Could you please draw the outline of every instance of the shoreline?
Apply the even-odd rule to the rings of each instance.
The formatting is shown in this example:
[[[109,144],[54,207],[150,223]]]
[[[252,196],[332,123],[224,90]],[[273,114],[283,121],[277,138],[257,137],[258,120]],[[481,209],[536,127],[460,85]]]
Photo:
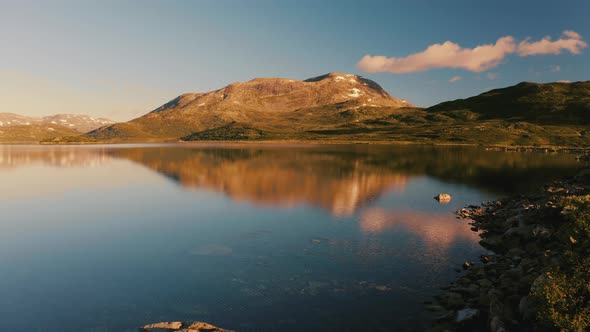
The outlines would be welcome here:
[[[518,331],[547,331],[560,330],[582,331],[590,327],[590,322],[582,318],[581,330],[566,324],[577,324],[572,312],[588,310],[588,303],[570,307],[568,313],[560,313],[559,308],[545,309],[554,305],[554,300],[547,302],[554,294],[548,293],[557,288],[550,276],[561,273],[567,276],[573,266],[586,264],[580,257],[588,257],[590,241],[582,232],[577,232],[572,224],[579,221],[567,219],[568,201],[582,199],[581,209],[587,218],[590,208],[590,167],[588,165],[573,178],[558,179],[533,192],[515,195],[492,202],[485,202],[480,206],[470,206],[457,211],[458,222],[468,222],[472,230],[480,233],[480,245],[494,253],[481,256],[478,262],[466,261],[463,265],[464,272],[427,307],[435,317],[433,331],[490,331],[495,332]],[[576,277],[565,277],[565,286]],[[558,298],[566,297],[562,288]],[[587,219],[581,218],[580,223],[589,223]],[[581,296],[577,294],[571,297],[577,300]],[[590,284],[589,275],[584,283]]]
[[[477,147],[492,151],[521,152],[565,153],[590,153],[590,147],[566,146],[545,145],[541,146],[513,145],[491,144],[466,143],[436,142],[391,141],[384,140],[287,140],[212,140],[192,141],[170,140],[138,141],[124,141],[68,142],[25,142],[21,141],[9,142],[0,142],[0,146],[5,145],[29,145],[52,146],[101,145],[147,144],[160,144],[197,145],[201,144],[212,145],[225,145],[229,144],[252,145],[356,145],[376,145],[407,146],[415,145],[420,146],[447,147]]]

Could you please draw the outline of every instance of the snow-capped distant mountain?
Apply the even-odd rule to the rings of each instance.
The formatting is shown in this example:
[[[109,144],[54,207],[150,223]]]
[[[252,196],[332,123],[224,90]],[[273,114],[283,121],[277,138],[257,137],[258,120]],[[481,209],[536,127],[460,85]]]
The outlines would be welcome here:
[[[108,125],[115,123],[114,121],[103,118],[94,118],[88,115],[68,114],[60,114],[38,117],[25,116],[12,113],[0,113],[0,127],[22,126],[43,124],[52,125],[57,125],[78,131],[83,133]]]

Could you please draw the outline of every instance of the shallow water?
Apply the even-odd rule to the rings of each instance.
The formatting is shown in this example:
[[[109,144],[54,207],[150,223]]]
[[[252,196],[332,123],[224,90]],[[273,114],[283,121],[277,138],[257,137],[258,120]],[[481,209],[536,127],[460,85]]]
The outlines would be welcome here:
[[[426,330],[429,323],[423,303],[456,277],[455,269],[465,260],[474,260],[484,251],[478,244],[479,238],[464,221],[456,220],[453,210],[537,186],[556,176],[573,174],[578,166],[573,156],[530,153],[493,152],[475,148],[435,148],[414,146],[320,145],[179,145],[55,146],[0,146],[0,331],[136,331],[138,325],[165,320],[200,320],[240,331],[381,331]],[[454,195],[450,204],[440,204],[431,197],[443,191]]]

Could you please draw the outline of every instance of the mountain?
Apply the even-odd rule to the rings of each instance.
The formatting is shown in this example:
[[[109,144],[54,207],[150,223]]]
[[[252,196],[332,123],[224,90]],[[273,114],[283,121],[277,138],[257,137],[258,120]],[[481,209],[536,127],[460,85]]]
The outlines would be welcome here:
[[[12,113],[0,113],[0,128],[15,126],[40,125],[46,125],[49,127],[62,126],[71,129],[80,133],[84,133],[98,128],[102,126],[113,124],[115,122],[108,119],[102,118],[94,118],[87,115],[67,114],[60,114],[38,117],[25,116]]]
[[[88,132],[94,130],[103,126],[114,124],[115,122],[111,120],[104,118],[95,118],[87,115],[65,114],[58,114],[54,115],[42,117],[42,122],[52,124],[57,124],[62,125],[81,132]]]
[[[77,137],[84,133],[106,125],[115,123],[110,120],[102,118],[94,118],[87,115],[67,114],[59,114],[40,117],[25,116],[12,113],[0,113],[0,141],[5,142],[35,142],[58,139],[63,141],[62,137]],[[76,138],[76,142],[84,139]]]
[[[404,100],[392,97],[376,83],[356,75],[341,73],[332,73],[302,81],[277,78],[258,78],[247,82],[231,84],[221,89],[205,93],[191,93],[182,95],[143,116],[128,122],[104,126],[80,136],[46,138],[45,143],[147,141],[284,140],[329,142],[385,142],[439,144],[476,144],[490,146],[579,147],[584,148],[590,146],[590,82],[562,83],[521,83],[510,87],[492,90],[470,98],[446,102],[424,109],[414,107]]]
[[[375,119],[388,115],[391,110],[411,106],[407,101],[392,97],[375,82],[356,75],[343,73],[331,73],[302,81],[282,78],[259,78],[244,82],[233,83],[221,89],[205,93],[191,93],[183,94],[142,117],[126,122],[103,127],[84,135],[99,140],[123,140],[152,139],[156,140],[177,139],[181,137],[192,138],[213,135],[220,138],[219,132],[226,132],[230,137],[235,136],[232,129],[270,138],[278,136],[286,137],[310,130],[320,130],[340,125],[348,125],[368,119]]]
[[[590,80],[585,82],[563,83],[535,83],[525,82],[506,88],[492,90],[470,98],[445,102],[426,109],[427,112],[442,113],[454,117],[483,120],[497,119],[526,122],[539,125],[590,125]]]
[[[21,125],[13,125],[12,120],[10,125],[0,126],[0,142],[29,142],[36,143],[40,141],[70,136],[77,136],[81,134],[81,132],[75,130],[61,125],[38,123],[33,123]]]

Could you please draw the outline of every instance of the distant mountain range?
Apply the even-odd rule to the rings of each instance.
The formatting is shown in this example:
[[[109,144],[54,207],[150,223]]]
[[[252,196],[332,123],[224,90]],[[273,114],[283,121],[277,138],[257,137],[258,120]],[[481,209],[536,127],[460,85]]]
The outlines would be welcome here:
[[[183,94],[145,115],[127,122],[117,123],[104,119],[83,118],[79,125],[71,115],[37,118],[38,124],[50,125],[56,132],[59,126],[76,131],[43,139],[48,142],[126,142],[218,140],[295,140],[326,141],[369,141],[500,145],[565,146],[590,146],[590,82],[560,83],[522,83],[506,88],[492,90],[470,98],[446,102],[425,109],[415,107],[405,100],[393,97],[376,83],[360,76],[346,73],[330,73],[303,81],[280,78],[259,78],[244,82],[234,83],[215,91]],[[35,123],[31,120],[13,115],[12,124]],[[9,122],[0,115],[0,124]],[[78,131],[89,131],[82,135]]]
[[[113,124],[113,121],[103,118],[94,118],[87,115],[67,114],[59,114],[40,117],[25,116],[12,113],[0,113],[0,141],[10,141],[14,142],[27,141],[33,142],[56,137],[69,136],[76,136],[98,128],[102,126]]]

